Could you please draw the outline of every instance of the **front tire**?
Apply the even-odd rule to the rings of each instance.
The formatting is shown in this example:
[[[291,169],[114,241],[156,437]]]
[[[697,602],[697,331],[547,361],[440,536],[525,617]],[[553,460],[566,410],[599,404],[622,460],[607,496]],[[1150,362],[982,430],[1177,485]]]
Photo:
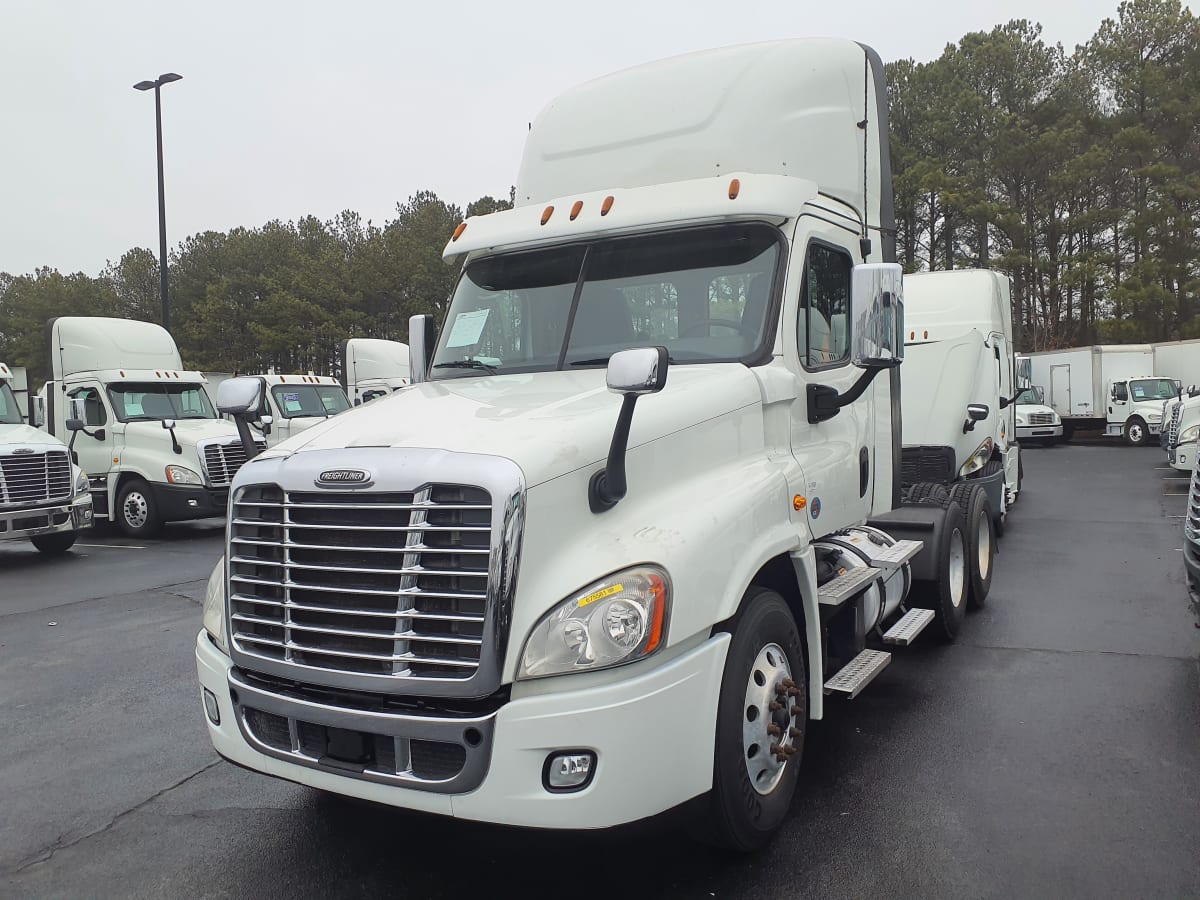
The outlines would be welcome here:
[[[950,502],[945,508],[945,517],[938,546],[938,577],[936,581],[914,581],[909,605],[934,610],[939,635],[948,642],[955,640],[961,628],[966,609],[970,567],[967,540],[967,525],[958,503]]]
[[[1131,417],[1126,423],[1124,429],[1124,435],[1128,443],[1133,446],[1143,446],[1148,442],[1149,436],[1149,431],[1144,421],[1139,417]]]
[[[802,641],[794,618],[783,597],[773,591],[752,585],[744,598],[728,651],[718,703],[715,740],[713,789],[704,798],[703,818],[694,827],[697,838],[739,852],[757,851],[771,839],[789,811],[797,781],[807,719],[807,690]]]
[[[76,541],[77,535],[76,531],[67,531],[35,536],[31,538],[31,542],[37,550],[46,555],[60,555],[70,549]]]
[[[123,533],[128,536],[138,538],[145,538],[158,533],[162,523],[154,496],[147,483],[139,479],[133,479],[125,484],[119,492],[116,507],[116,522]]]

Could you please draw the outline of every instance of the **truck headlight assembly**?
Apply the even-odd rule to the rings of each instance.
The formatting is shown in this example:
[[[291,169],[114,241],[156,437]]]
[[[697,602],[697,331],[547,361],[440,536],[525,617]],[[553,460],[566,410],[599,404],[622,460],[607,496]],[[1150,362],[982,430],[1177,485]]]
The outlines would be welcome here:
[[[183,485],[198,485],[202,484],[202,479],[197,473],[185,467],[173,465],[168,465],[165,470],[166,478],[169,483]]]
[[[659,567],[646,565],[620,571],[593,583],[559,604],[535,626],[526,642],[517,676],[523,679],[605,668],[642,659],[659,649],[665,642],[669,613],[671,586],[666,572]]]
[[[1017,413],[1015,417],[1015,421],[1017,426],[1023,426],[1027,424],[1025,415],[1022,413]]]
[[[987,463],[991,457],[994,444],[992,438],[988,437],[971,455],[961,468],[959,474],[962,476],[968,476],[982,469]]]
[[[1177,445],[1187,443],[1193,442],[1200,439],[1200,424],[1196,424],[1183,429],[1179,434],[1177,440]]]
[[[90,485],[87,474],[84,470],[80,469],[77,473],[75,480],[75,485],[74,490],[75,494],[85,494],[89,493]]]
[[[1148,422],[1152,423],[1156,423],[1161,422],[1162,418],[1161,413],[1148,413],[1146,417]]]
[[[225,599],[224,558],[217,563],[206,585],[202,608],[203,612],[203,626],[218,647],[225,653],[229,653],[225,632]]]

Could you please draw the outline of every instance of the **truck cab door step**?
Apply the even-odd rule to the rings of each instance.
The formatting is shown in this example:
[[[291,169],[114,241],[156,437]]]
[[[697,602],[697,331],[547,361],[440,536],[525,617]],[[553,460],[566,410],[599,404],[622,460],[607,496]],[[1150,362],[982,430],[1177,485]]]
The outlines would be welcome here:
[[[913,608],[893,624],[883,635],[883,641],[887,644],[907,646],[933,621],[935,615],[933,610],[920,608]]]
[[[838,693],[845,695],[847,699],[853,699],[890,663],[892,656],[890,652],[871,649],[864,649],[853,659],[824,684],[825,694]]]
[[[862,566],[848,569],[818,588],[818,603],[825,605],[839,605],[849,598],[868,587],[872,581],[886,574],[883,570],[870,566]]]
[[[872,555],[872,565],[878,568],[886,568],[893,569],[898,568],[920,552],[923,546],[923,542],[914,540],[899,540],[889,547],[880,548],[880,552]]]

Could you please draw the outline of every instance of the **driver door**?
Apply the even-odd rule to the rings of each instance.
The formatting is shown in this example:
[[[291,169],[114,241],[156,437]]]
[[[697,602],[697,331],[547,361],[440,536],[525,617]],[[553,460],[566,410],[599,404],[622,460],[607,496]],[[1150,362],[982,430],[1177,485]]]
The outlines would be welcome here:
[[[78,456],[79,465],[88,475],[92,486],[93,500],[97,513],[107,514],[107,477],[114,467],[114,459],[119,458],[118,436],[113,426],[115,419],[110,413],[103,392],[98,384],[87,384],[70,389],[67,394],[67,400],[81,400],[84,410],[84,420],[87,433],[79,432],[74,440],[74,449]]]

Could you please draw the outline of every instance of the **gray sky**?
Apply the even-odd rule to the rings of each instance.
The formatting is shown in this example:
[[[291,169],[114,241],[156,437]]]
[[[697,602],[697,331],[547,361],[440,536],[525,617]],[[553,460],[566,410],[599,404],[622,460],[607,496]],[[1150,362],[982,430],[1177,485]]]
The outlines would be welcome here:
[[[842,35],[871,44],[886,61],[906,57],[927,61],[964,34],[1022,17],[1043,23],[1045,39],[1070,49],[1091,37],[1104,17],[1115,17],[1118,0],[790,0],[607,0],[585,3],[506,0],[428,3],[405,0],[206,0],[179,4],[159,0],[4,0],[0,6],[0,111],[5,127],[0,143],[0,271],[25,274],[42,265],[94,274],[134,245],[158,249],[153,94],[132,91],[133,83],[173,70],[185,78],[162,89],[168,239],[172,247],[189,234],[312,214],[327,220],[348,207],[379,224],[394,217],[395,203],[424,188],[461,207],[485,194],[505,197],[515,177],[527,124],[550,98],[573,84],[637,63],[698,49],[781,37]]]

